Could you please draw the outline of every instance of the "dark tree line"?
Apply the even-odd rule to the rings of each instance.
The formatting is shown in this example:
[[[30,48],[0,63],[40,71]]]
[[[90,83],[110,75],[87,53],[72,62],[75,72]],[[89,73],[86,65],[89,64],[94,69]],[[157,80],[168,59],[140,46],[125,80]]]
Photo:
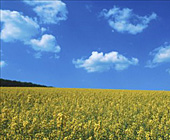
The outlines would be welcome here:
[[[16,81],[8,80],[0,78],[0,87],[47,87],[47,86],[36,84],[34,84],[30,82],[24,82]]]

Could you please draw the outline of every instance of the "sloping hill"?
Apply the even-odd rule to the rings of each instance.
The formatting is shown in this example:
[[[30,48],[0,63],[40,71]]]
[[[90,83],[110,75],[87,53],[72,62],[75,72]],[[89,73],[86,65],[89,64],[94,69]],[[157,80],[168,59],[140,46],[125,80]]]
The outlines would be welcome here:
[[[48,87],[44,85],[34,84],[30,82],[24,82],[16,81],[8,80],[0,78],[0,87]]]

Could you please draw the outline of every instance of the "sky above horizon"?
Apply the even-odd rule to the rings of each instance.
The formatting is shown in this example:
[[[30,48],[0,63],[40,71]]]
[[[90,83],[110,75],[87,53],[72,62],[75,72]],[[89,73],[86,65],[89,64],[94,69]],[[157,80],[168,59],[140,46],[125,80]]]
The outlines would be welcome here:
[[[1,72],[1,78],[15,80],[31,82],[55,87],[74,88],[95,88],[118,89],[158,90],[170,90],[170,16],[169,12],[170,6],[170,2],[166,1],[163,2],[159,1],[151,2],[143,1],[123,2],[85,1],[81,2],[75,1],[46,1],[24,0],[18,1],[1,1],[1,34],[1,58],[0,62]]]

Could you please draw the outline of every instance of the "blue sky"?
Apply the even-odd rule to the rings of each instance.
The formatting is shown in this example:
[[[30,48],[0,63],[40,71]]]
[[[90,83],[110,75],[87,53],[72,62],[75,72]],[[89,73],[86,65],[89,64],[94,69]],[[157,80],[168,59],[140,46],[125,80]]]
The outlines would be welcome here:
[[[33,0],[28,1],[1,1],[1,60],[0,64],[1,68],[1,78],[23,81],[27,81],[35,83],[58,87],[79,88],[95,88],[128,89],[151,90],[170,90],[170,16],[169,12],[170,2],[148,2],[144,1],[136,2],[108,2],[86,1],[82,2],[74,1],[59,1],[37,2]]]

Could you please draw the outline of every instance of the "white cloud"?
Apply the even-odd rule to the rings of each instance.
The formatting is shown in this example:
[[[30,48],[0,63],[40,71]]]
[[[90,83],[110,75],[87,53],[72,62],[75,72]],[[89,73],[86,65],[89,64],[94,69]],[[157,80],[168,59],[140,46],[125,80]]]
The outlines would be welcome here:
[[[121,70],[127,69],[130,65],[136,65],[138,64],[138,60],[137,58],[133,58],[130,60],[124,56],[120,54],[119,53],[114,51],[107,53],[103,54],[103,52],[100,53],[96,51],[93,51],[91,56],[87,59],[83,59],[83,58],[75,60],[73,60],[73,64],[75,64],[75,67],[78,68],[83,68],[88,72],[101,72],[109,70],[112,68],[118,71]]]
[[[48,30],[46,28],[42,27],[41,30],[42,33],[46,32]]]
[[[56,38],[52,35],[46,34],[42,36],[40,40],[36,39],[31,39],[30,44],[34,50],[39,51],[52,52],[56,53],[60,52],[61,49],[60,46],[57,45]]]
[[[0,61],[0,68],[5,67],[3,66],[7,65],[5,61]]]
[[[44,1],[28,0],[24,0],[25,3],[35,8],[32,9],[36,12],[35,13],[39,16],[41,22],[47,24],[55,24],[59,22],[59,21],[66,20],[67,18],[68,10],[67,12],[66,4],[59,0],[48,1]]]
[[[100,16],[102,16],[106,18],[109,24],[112,29],[118,31],[116,32],[125,33],[134,34],[134,35],[141,32],[146,28],[147,28],[150,21],[156,19],[157,15],[154,13],[153,13],[149,16],[140,16],[135,14],[132,9],[127,8],[123,8],[122,10],[118,7],[114,6],[113,8],[109,10],[105,9],[104,8],[100,14]]]
[[[157,66],[162,63],[166,63],[170,62],[170,45],[165,44],[167,45],[162,46],[158,48],[157,48],[151,52],[150,53],[151,56],[153,56],[153,59],[148,61],[146,67],[148,67],[152,68]]]
[[[18,40],[26,42],[39,33],[39,26],[35,20],[27,16],[23,16],[23,14],[16,11],[4,10],[0,10],[1,16],[2,27],[1,34],[1,39],[6,42],[9,42]]]
[[[61,48],[57,45],[56,38],[52,35],[47,34],[43,35],[41,39],[40,40],[32,38],[36,37],[46,31],[46,28],[40,28],[40,27],[36,21],[36,20],[33,19],[28,17],[29,16],[23,16],[23,14],[16,11],[4,10],[0,10],[1,14],[1,21],[3,24],[1,32],[1,39],[5,42],[10,42],[17,41],[17,40],[21,41],[26,45],[27,45],[31,46],[34,50],[42,52],[43,51],[48,52],[52,52],[56,53],[60,52]],[[41,54],[40,53],[35,55],[36,58],[40,58],[41,56]]]

